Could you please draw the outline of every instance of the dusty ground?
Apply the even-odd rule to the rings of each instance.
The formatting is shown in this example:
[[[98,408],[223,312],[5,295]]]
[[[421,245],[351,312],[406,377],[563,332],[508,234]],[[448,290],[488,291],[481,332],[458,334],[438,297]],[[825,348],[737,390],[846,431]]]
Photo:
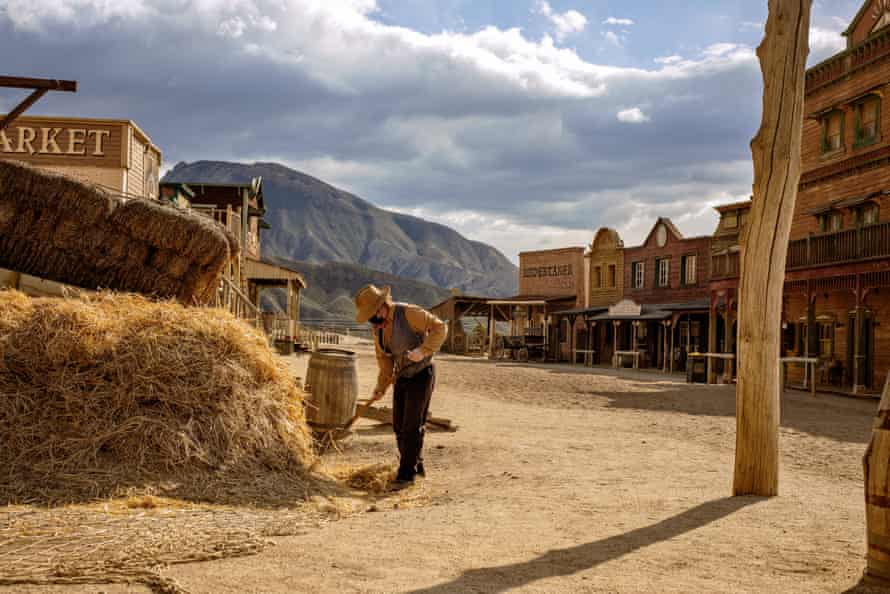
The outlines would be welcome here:
[[[377,504],[377,511],[330,523],[297,536],[274,539],[276,545],[253,557],[173,566],[166,573],[195,594],[299,592],[436,594],[474,592],[869,592],[857,584],[864,566],[864,514],[861,461],[876,402],[787,392],[783,404],[781,497],[770,499],[730,498],[735,429],[733,387],[692,385],[659,375],[553,366],[525,366],[441,357],[432,413],[453,418],[461,427],[457,433],[429,433],[427,444],[428,478],[415,494],[418,505],[395,508],[391,502]],[[394,440],[389,432],[363,421],[345,448],[344,463],[395,459]],[[360,365],[362,393],[370,393],[375,374],[371,354],[363,350]],[[142,587],[80,586],[76,592],[145,592]],[[72,588],[28,589],[17,587],[2,592],[74,592]],[[292,364],[301,376],[307,359],[294,359]]]

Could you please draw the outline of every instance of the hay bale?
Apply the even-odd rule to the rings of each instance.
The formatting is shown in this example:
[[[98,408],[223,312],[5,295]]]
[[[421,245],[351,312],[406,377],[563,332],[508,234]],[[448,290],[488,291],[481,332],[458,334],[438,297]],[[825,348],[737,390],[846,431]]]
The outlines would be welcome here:
[[[0,292],[0,502],[74,501],[129,492],[134,488],[178,497],[227,502],[261,497],[254,491],[276,489],[294,502],[307,495],[315,479],[308,470],[316,460],[303,409],[303,394],[260,334],[222,310],[187,308],[174,302],[155,302],[138,296],[103,293],[91,296],[33,299],[14,291]]]
[[[225,265],[238,255],[238,239],[212,219],[146,200],[126,200],[112,196],[103,190],[68,177],[14,162],[0,161],[0,266],[36,276],[89,289],[107,289],[143,293],[163,298],[176,298],[188,303],[205,302],[213,295],[205,286],[217,283]],[[200,269],[200,279],[190,279],[187,273]]]

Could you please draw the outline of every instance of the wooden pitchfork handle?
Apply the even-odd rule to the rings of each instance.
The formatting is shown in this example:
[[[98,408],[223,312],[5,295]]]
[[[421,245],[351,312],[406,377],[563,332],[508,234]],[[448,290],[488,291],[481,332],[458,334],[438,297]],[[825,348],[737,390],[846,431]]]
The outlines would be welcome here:
[[[346,424],[343,428],[343,430],[347,430],[376,402],[381,399],[376,399],[376,400],[372,398],[368,400],[361,404],[356,413]]]

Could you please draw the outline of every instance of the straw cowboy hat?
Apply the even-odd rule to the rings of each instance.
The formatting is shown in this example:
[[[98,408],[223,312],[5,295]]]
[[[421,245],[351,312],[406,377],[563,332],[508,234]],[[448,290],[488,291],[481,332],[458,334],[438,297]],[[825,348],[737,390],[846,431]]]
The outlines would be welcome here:
[[[382,290],[373,285],[367,285],[360,290],[355,297],[355,303],[357,311],[356,319],[358,323],[366,323],[374,316],[383,304],[392,304],[391,293],[390,287],[385,286]]]

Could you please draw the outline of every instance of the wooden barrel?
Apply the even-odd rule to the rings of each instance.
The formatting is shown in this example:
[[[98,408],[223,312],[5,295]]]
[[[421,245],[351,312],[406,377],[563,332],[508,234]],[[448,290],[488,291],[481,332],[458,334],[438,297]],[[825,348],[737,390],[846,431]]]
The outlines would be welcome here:
[[[890,585],[890,470],[890,404],[890,375],[889,373],[873,426],[872,437],[863,459],[866,507],[867,539],[868,546],[866,575],[869,579]]]
[[[358,393],[358,381],[356,365],[356,354],[351,351],[336,349],[319,349],[312,354],[309,360],[305,383],[308,391],[306,396],[307,408],[307,421],[311,426],[321,429],[334,429],[342,427],[351,420],[356,411],[356,404]]]

